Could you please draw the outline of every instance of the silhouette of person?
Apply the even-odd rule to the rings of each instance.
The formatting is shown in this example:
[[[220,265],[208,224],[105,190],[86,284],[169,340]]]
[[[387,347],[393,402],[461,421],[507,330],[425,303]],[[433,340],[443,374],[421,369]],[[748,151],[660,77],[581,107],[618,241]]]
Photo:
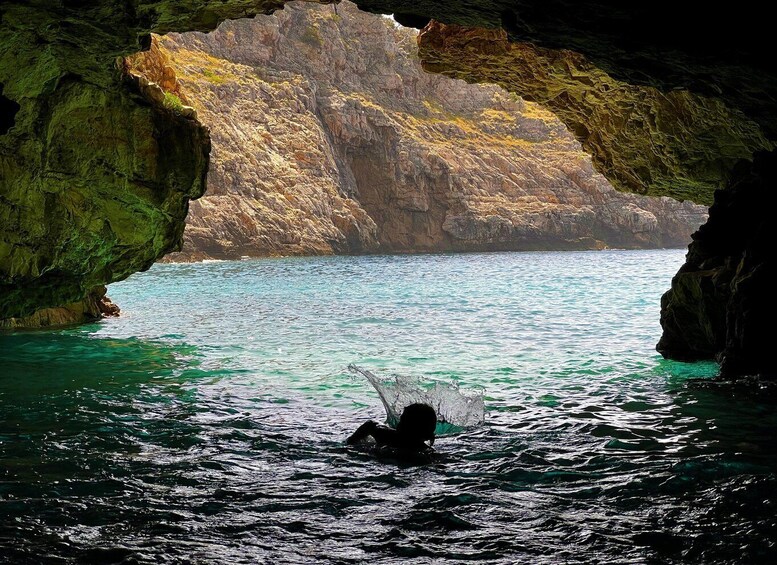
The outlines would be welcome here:
[[[377,423],[371,420],[364,423],[347,439],[347,444],[352,445],[360,442],[370,436],[374,439],[378,447],[389,447],[404,450],[420,451],[430,449],[434,442],[437,417],[435,410],[427,404],[416,403],[410,405],[405,408],[395,429]],[[424,442],[429,441],[429,446]]]

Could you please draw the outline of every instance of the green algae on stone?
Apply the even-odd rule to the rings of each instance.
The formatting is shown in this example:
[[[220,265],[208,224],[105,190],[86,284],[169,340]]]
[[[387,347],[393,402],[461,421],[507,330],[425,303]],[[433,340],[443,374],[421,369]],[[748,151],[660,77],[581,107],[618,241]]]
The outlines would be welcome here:
[[[37,138],[26,135],[24,121],[0,142],[0,160],[4,174],[0,202],[0,269],[4,276],[0,285],[0,318],[25,316],[40,308],[76,302],[92,288],[148,268],[158,257],[179,245],[189,200],[203,193],[209,146],[208,132],[199,124],[152,105],[124,88],[104,89],[86,83],[64,80],[44,104],[23,103],[23,118],[32,119]],[[17,152],[10,151],[8,139],[20,138]]]
[[[106,288],[103,286],[90,290],[84,298],[76,302],[57,307],[40,309],[30,315],[22,317],[0,319],[0,330],[8,330],[50,328],[93,322],[98,320],[105,316],[119,316],[119,309],[106,295]]]

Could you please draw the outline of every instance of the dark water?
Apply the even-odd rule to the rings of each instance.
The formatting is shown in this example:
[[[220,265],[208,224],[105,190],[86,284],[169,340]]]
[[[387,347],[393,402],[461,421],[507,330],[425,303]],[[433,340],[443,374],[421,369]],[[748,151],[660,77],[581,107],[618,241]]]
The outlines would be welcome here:
[[[125,309],[122,319],[65,331],[0,336],[0,562],[5,563],[516,563],[773,562],[777,540],[777,413],[773,391],[711,384],[715,364],[687,365],[662,361],[652,349],[658,337],[658,299],[682,260],[682,251],[653,251],[304,259],[159,266],[111,288],[111,295]],[[438,459],[419,465],[381,459],[344,446],[342,441],[363,419],[384,417],[375,390],[345,370],[351,362],[381,374],[394,371],[485,390],[486,424],[437,440]]]

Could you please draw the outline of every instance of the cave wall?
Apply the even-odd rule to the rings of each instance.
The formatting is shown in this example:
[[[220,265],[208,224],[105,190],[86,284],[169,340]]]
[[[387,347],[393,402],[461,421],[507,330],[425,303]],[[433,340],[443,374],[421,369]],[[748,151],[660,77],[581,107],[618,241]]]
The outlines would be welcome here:
[[[37,309],[79,301],[90,289],[145,269],[180,241],[189,199],[203,193],[209,146],[208,132],[200,124],[151,105],[129,87],[108,89],[64,77],[58,80],[51,93],[42,100],[21,99],[16,124],[0,140],[0,224],[3,230],[0,239],[0,318],[27,316]]]
[[[593,159],[594,166],[620,190],[651,195],[668,195],[677,199],[711,204],[714,190],[723,186],[734,167],[741,159],[748,159],[757,151],[771,149],[773,145],[765,136],[758,125],[740,112],[729,108],[722,101],[683,90],[662,91],[650,86],[636,86],[616,80],[577,52],[544,48],[523,42],[509,42],[506,31],[463,27],[432,22],[419,35],[419,53],[426,70],[467,81],[496,83],[530,101],[536,102],[549,109],[563,121]]]
[[[774,65],[772,44],[773,23],[764,11],[763,4],[754,0],[744,0],[726,7],[715,7],[699,2],[681,3],[671,0],[626,3],[619,0],[480,0],[470,1],[422,0],[357,0],[359,7],[366,10],[394,14],[398,21],[421,28],[432,20],[470,28],[503,29],[510,41],[528,43],[542,48],[575,51],[615,80],[633,85],[654,87],[664,92],[682,89],[720,101],[754,121],[772,141],[777,137],[777,72]]]
[[[663,296],[661,320],[664,332],[657,348],[664,356],[687,361],[716,358],[721,362],[721,371],[724,376],[755,375],[777,377],[771,348],[774,331],[771,325],[777,317],[777,294],[775,288],[777,265],[774,249],[774,211],[777,204],[777,153],[757,154],[753,162],[743,162],[735,170],[729,185],[723,190],[716,191],[708,222],[695,233],[684,265],[672,281],[672,288]]]

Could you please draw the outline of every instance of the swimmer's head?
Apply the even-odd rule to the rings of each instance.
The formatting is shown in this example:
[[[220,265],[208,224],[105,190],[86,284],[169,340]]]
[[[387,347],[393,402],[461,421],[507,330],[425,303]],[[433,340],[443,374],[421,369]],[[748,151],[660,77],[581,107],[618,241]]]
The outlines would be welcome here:
[[[429,440],[433,444],[434,442],[437,417],[435,410],[427,404],[419,403],[409,405],[405,408],[396,427],[397,432],[407,437],[417,439],[423,442]]]

